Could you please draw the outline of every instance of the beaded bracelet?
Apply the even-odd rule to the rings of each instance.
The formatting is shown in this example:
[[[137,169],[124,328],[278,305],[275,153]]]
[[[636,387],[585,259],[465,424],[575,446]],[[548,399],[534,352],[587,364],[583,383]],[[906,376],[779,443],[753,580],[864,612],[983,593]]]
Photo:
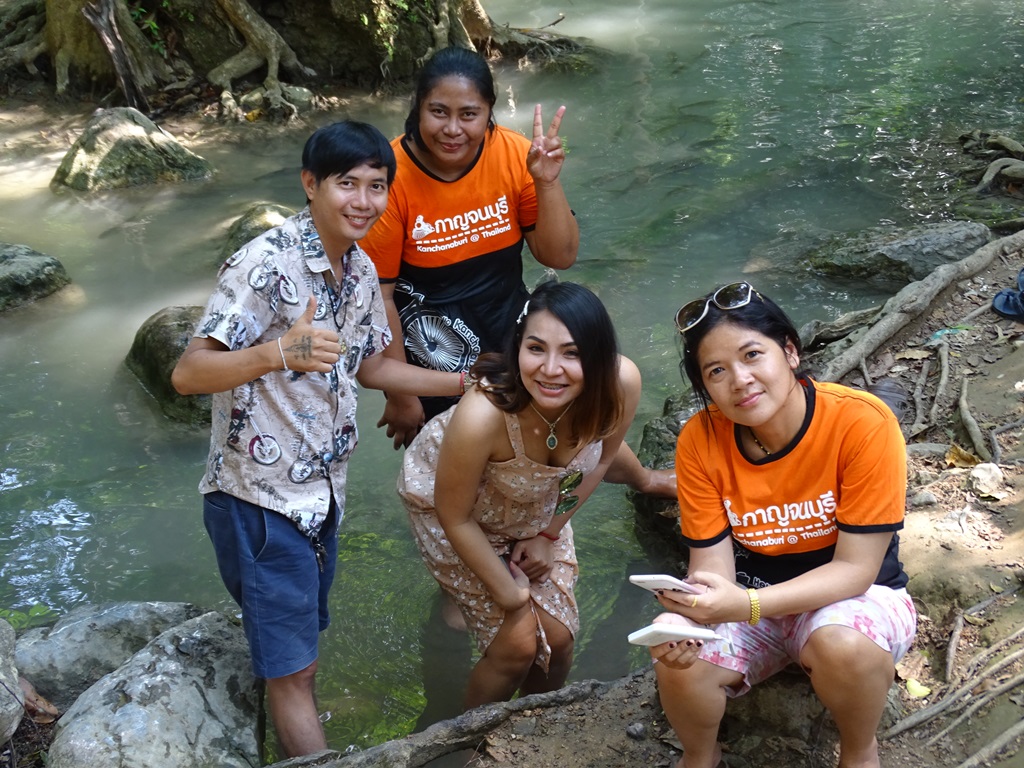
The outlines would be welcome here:
[[[537,535],[545,538],[553,542],[559,541],[560,536],[551,534],[546,531],[540,531]]]
[[[758,625],[761,617],[761,613],[759,597],[755,589],[748,587],[747,592],[750,603],[750,617],[747,623],[752,626]]]

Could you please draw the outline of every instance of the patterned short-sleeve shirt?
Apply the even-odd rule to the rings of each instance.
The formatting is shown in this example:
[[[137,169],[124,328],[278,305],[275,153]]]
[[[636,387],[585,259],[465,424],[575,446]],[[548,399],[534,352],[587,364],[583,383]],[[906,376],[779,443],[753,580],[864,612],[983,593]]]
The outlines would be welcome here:
[[[355,377],[362,359],[380,353],[391,340],[375,268],[364,252],[355,244],[344,256],[341,283],[335,277],[307,208],[245,245],[228,259],[219,272],[218,283],[194,334],[201,338],[213,338],[236,350],[278,339],[302,316],[312,295],[317,303],[313,325],[338,332],[345,352],[328,374],[276,370],[237,388],[213,395],[211,443],[206,472],[198,488],[202,494],[217,490],[288,516],[304,534],[316,533],[326,516],[332,494],[341,513],[344,508],[347,459],[358,442],[356,422],[357,386]]]

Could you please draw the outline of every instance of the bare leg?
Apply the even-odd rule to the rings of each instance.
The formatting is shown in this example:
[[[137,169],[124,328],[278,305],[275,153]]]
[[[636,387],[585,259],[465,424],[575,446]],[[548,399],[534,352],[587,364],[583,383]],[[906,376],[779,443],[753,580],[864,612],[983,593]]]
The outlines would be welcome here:
[[[663,664],[655,664],[660,698],[667,717],[685,750],[677,768],[715,768],[721,758],[721,748],[717,741],[720,722],[725,712],[727,687],[738,685],[743,679],[739,673],[699,660],[686,670],[672,669]]]
[[[532,664],[525,680],[520,688],[521,695],[557,690],[563,686],[568,676],[573,660],[574,640],[567,627],[545,612],[537,610],[545,631],[551,651],[548,672],[545,674],[542,668],[536,664]]]
[[[888,691],[894,679],[895,671],[891,654],[854,629],[841,626],[824,626],[813,632],[801,652],[801,662],[808,672],[817,695],[830,712],[840,733],[840,755],[839,768],[880,768],[876,732],[886,703]]]
[[[516,611],[507,613],[499,631],[471,672],[464,701],[466,709],[492,702],[509,700],[524,682],[536,657],[537,650],[536,621],[529,603]]]
[[[623,441],[603,480],[610,483],[627,485],[635,490],[648,495],[675,499],[677,495],[675,471],[671,469],[656,470],[644,467],[628,445]]]
[[[318,664],[315,660],[311,665],[292,675],[267,680],[268,703],[271,716],[279,742],[287,757],[292,757],[310,754],[325,750],[327,746],[315,700],[315,675]]]

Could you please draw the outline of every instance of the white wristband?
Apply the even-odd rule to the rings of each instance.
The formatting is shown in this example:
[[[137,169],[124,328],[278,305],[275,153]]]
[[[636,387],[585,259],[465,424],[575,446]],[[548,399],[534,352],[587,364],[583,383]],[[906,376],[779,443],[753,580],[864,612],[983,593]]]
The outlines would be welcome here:
[[[287,364],[281,341],[281,337],[277,337],[277,343],[281,357],[284,371],[291,371]]]

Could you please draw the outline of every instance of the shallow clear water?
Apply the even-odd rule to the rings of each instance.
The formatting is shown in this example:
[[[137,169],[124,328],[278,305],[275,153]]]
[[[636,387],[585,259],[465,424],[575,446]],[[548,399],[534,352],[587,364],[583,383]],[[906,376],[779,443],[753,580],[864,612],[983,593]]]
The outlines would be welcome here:
[[[586,36],[616,53],[604,72],[580,77],[499,69],[499,122],[530,131],[533,103],[569,107],[562,129],[570,148],[563,179],[583,232],[580,261],[566,276],[597,289],[616,320],[623,347],[645,373],[645,394],[631,443],[679,382],[671,317],[680,303],[745,273],[765,243],[808,230],[854,231],[888,222],[903,224],[932,219],[936,212],[912,207],[909,192],[942,187],[936,171],[917,160],[922,147],[941,144],[958,153],[957,135],[975,128],[1019,134],[1024,118],[1019,86],[1024,64],[1024,15],[1017,0],[760,2],[575,0],[557,8],[540,0],[488,0],[487,9],[497,21],[523,27],[549,24],[564,10],[558,33]],[[91,196],[54,195],[47,187],[60,155],[0,156],[0,241],[24,243],[61,259],[75,283],[62,296],[0,316],[0,606],[23,609],[40,602],[60,612],[84,602],[119,600],[186,600],[209,606],[228,605],[202,525],[197,488],[208,437],[167,422],[121,363],[144,319],[167,305],[203,303],[212,286],[221,240],[231,222],[256,199],[301,206],[298,166],[305,131],[261,142],[196,142],[195,148],[219,169],[208,183]],[[469,644],[447,632],[432,614],[436,590],[416,553],[393,488],[400,456],[374,427],[383,399],[371,391],[361,401],[361,446],[352,460],[338,581],[333,594],[334,624],[323,637],[321,692],[331,747],[372,744],[457,711]],[[576,517],[582,625],[572,679],[619,677],[644,659],[623,637],[656,611],[653,603],[624,577],[650,568],[633,532],[632,510],[621,489],[607,485]],[[789,309],[798,323],[875,303],[880,289],[758,272],[751,280]],[[402,126],[407,101],[362,98],[337,115],[369,120],[393,136]]]

